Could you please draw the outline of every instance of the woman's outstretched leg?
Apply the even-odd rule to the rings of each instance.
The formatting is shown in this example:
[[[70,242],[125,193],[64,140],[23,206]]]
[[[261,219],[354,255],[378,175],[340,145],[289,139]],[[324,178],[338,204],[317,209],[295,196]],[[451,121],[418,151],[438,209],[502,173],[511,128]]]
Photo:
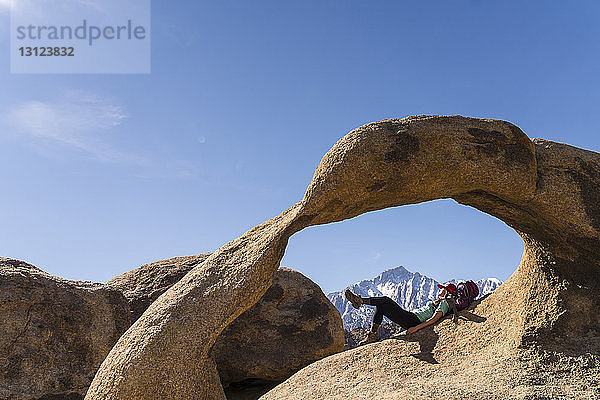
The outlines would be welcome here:
[[[418,325],[420,321],[417,316],[413,313],[405,310],[390,298],[386,296],[380,297],[374,297],[364,298],[353,293],[349,290],[346,290],[345,294],[346,298],[350,301],[354,308],[358,308],[362,305],[371,305],[376,307],[376,310],[371,328],[371,332],[368,336],[366,342],[376,341],[379,338],[377,333],[378,329],[382,322],[384,315],[388,318],[405,329]]]
[[[359,345],[375,342],[379,340],[378,329],[382,321],[383,317],[383,312],[378,306],[371,326],[371,332],[367,334],[367,338],[359,342]],[[347,288],[345,292],[345,297],[349,300],[353,307],[358,309],[361,305],[365,304],[370,305],[370,298],[363,298],[360,296],[353,293]]]
[[[372,305],[377,307],[376,315],[381,314],[375,322],[381,323],[383,315],[403,328],[406,329],[420,324],[420,321],[415,314],[404,309],[389,297],[385,296],[383,297],[372,297],[364,299],[364,304]]]

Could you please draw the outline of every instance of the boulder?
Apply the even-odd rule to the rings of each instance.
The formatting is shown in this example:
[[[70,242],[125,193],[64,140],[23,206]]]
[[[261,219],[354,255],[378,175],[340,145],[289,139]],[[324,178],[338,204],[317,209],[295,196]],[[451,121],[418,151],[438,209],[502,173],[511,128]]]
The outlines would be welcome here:
[[[147,264],[118,276],[107,282],[105,286],[121,291],[128,301],[131,311],[132,321],[137,320],[150,304],[194,267],[204,261],[211,253],[197,255],[171,258]]]
[[[600,373],[599,267],[600,263],[600,154],[542,140],[532,142],[517,126],[505,121],[454,116],[420,116],[376,122],[357,128],[336,143],[320,163],[302,201],[220,248],[159,297],[120,339],[100,367],[85,399],[179,399],[200,398],[223,399],[210,351],[221,332],[241,314],[253,306],[270,287],[290,237],[304,227],[344,220],[370,211],[448,197],[499,218],[517,231],[523,238],[524,252],[520,265],[508,281],[474,309],[485,322],[467,321],[456,328],[447,321],[419,333],[418,352],[410,339],[393,346],[385,342],[330,356],[304,369],[264,396],[271,398],[315,398],[314,393],[334,396],[334,388],[346,387],[346,397],[369,398],[368,393],[383,393],[388,397],[410,393],[411,397],[437,397],[445,385],[420,387],[424,379],[441,380],[460,389],[464,383],[464,398],[488,398],[495,390],[509,397],[536,396],[540,385],[548,384],[553,396],[570,396],[581,388],[597,387]],[[484,379],[485,387],[472,384],[474,370]],[[358,369],[373,371],[377,379],[357,373]],[[508,373],[522,369],[531,373],[525,376]],[[319,375],[309,373],[319,366],[324,368]],[[423,374],[404,373],[411,368]]]
[[[99,366],[122,333],[130,326],[129,308],[126,300],[120,292],[106,288],[101,284],[65,280],[52,276],[33,266],[24,262],[7,258],[0,258],[0,398],[15,400],[41,399],[68,400],[82,399]]]
[[[257,379],[271,381],[282,381],[303,367],[326,356],[342,351],[344,344],[344,332],[340,314],[316,284],[298,272],[288,268],[280,267],[272,284],[256,305],[241,315],[226,328],[217,339],[212,349],[211,354],[216,363],[222,383],[226,385],[235,382]]]

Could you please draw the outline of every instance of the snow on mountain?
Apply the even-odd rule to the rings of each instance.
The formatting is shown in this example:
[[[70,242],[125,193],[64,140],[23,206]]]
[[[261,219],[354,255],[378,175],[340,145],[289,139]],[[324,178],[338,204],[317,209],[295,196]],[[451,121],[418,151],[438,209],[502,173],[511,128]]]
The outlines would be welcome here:
[[[438,294],[437,282],[433,279],[416,272],[407,271],[402,265],[384,272],[371,280],[364,280],[349,286],[351,291],[364,297],[388,296],[405,309],[410,311],[425,305],[429,299],[434,299]],[[375,307],[365,306],[355,310],[344,296],[344,291],[330,293],[327,296],[341,314],[345,330],[349,330],[358,327],[369,327],[372,320]],[[493,291],[503,282],[495,278],[484,278],[474,282],[480,287],[480,297]],[[454,279],[450,282],[457,283]],[[384,321],[389,322],[386,317]]]
[[[474,282],[478,285],[478,286],[480,290],[480,297],[492,292],[499,286],[503,283],[502,281],[496,278],[484,278],[486,279],[481,279]]]

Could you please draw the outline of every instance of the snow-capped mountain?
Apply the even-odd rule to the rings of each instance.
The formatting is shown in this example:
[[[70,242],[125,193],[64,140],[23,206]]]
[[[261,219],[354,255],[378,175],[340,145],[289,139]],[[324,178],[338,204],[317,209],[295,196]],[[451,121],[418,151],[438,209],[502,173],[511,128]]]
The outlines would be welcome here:
[[[349,286],[350,290],[364,297],[387,296],[391,298],[406,310],[413,310],[426,304],[429,299],[434,299],[438,294],[437,281],[419,273],[408,271],[402,265],[384,272],[371,280],[364,280]],[[329,293],[327,296],[341,314],[345,330],[349,330],[358,327],[369,327],[372,320],[375,308],[367,306],[355,310],[344,296],[344,291]],[[491,292],[501,285],[502,281],[495,278],[485,278],[475,281],[480,289],[480,297]]]

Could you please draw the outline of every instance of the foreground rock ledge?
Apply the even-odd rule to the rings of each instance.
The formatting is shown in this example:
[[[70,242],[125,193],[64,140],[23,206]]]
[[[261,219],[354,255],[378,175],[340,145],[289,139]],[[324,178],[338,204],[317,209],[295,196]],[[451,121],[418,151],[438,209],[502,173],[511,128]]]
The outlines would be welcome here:
[[[238,316],[256,303],[270,285],[291,235],[307,226],[344,220],[369,211],[442,198],[453,198],[460,203],[475,207],[504,221],[523,237],[525,250],[520,266],[512,277],[480,305],[480,313],[489,312],[489,317],[478,329],[494,329],[492,314],[508,322],[497,346],[492,335],[483,336],[485,340],[462,346],[445,340],[453,365],[468,363],[495,386],[505,366],[528,363],[525,351],[554,355],[548,361],[562,357],[569,363],[584,359],[591,374],[583,375],[569,368],[566,373],[574,385],[597,385],[600,324],[598,287],[600,252],[600,154],[540,139],[533,142],[516,126],[504,121],[453,116],[417,116],[372,123],[355,129],[343,138],[324,156],[302,201],[219,249],[154,302],[119,340],[101,366],[85,399],[220,399],[224,396],[209,352],[220,332]],[[516,397],[535,385],[535,381],[507,381],[510,396]],[[392,374],[382,378],[396,383],[392,390],[400,391],[417,385],[414,377],[399,383]],[[467,382],[472,377],[468,369],[455,368],[454,382]],[[465,323],[463,337],[477,336],[474,325]],[[486,356],[474,359],[467,356],[475,351]],[[202,319],[193,318],[199,310],[207,310]],[[471,395],[476,398],[486,396],[475,388]],[[345,377],[332,371],[331,381]],[[450,363],[450,359],[439,357],[438,363]],[[206,361],[188,363],[199,358]]]

